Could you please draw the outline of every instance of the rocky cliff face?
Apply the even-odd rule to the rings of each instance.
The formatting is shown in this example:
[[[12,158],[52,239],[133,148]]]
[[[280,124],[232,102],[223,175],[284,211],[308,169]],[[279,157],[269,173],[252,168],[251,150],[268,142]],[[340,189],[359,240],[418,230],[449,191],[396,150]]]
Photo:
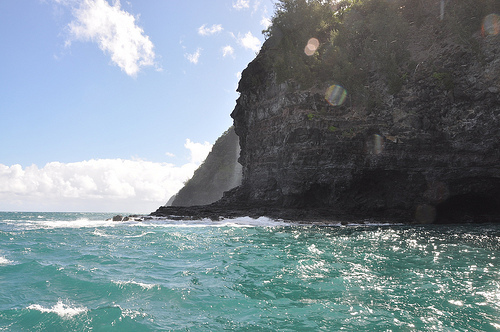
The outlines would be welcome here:
[[[279,84],[266,62],[272,49],[267,42],[258,56],[243,72],[238,90],[241,94],[232,115],[241,148],[240,162],[243,166],[243,181],[241,186],[226,195],[225,202],[293,208],[327,209],[333,214],[347,214],[365,218],[399,219],[426,223],[433,222],[477,222],[500,221],[500,35],[481,36],[476,34],[474,47],[464,45],[446,36],[414,26],[413,37],[408,46],[415,69],[405,74],[402,87],[398,93],[390,95],[377,72],[370,73],[370,85],[379,92],[376,104],[368,106],[355,106],[348,96],[342,106],[333,106],[324,99],[327,86],[304,90],[292,80]]]

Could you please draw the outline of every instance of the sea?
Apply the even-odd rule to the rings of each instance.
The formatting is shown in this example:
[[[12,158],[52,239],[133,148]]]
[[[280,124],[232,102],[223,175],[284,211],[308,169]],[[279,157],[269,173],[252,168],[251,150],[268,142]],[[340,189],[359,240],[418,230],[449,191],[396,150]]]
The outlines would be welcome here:
[[[500,331],[500,224],[406,226],[381,223],[316,225],[293,224],[266,218],[240,218],[217,221],[203,220],[186,221],[159,219],[119,222],[107,220],[113,213],[52,213],[0,212],[0,331]]]

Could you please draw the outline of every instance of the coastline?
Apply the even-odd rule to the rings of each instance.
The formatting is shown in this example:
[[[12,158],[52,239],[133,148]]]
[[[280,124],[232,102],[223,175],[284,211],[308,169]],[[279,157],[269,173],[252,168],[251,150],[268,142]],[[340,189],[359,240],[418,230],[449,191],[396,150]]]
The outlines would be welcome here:
[[[232,206],[222,205],[217,202],[209,205],[191,206],[162,206],[148,216],[152,217],[157,217],[175,220],[190,220],[209,219],[213,221],[219,221],[223,219],[230,219],[242,217],[250,217],[255,219],[263,217],[294,223],[317,225],[350,224],[370,224],[374,223],[415,225],[415,223],[403,218],[394,218],[376,217],[368,218],[357,215],[349,215],[325,208],[308,208],[304,209],[294,208],[282,208],[267,206]]]

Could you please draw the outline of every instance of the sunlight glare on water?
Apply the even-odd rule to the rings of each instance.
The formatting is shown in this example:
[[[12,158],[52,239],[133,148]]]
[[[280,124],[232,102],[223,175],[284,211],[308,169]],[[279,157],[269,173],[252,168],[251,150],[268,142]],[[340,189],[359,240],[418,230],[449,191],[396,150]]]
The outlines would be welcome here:
[[[141,331],[218,331],[229,330],[274,331],[494,331],[500,327],[500,225],[464,226],[352,226],[318,227],[293,225],[268,219],[237,218],[228,222],[153,220],[143,223],[116,222],[107,224],[89,214],[85,223],[80,216],[59,215],[62,227],[56,227],[57,215],[41,218],[0,214],[0,273],[2,285],[0,296],[0,330],[25,331],[81,331],[100,330]],[[47,227],[41,227],[40,219],[47,221]],[[96,227],[88,225],[93,219]]]

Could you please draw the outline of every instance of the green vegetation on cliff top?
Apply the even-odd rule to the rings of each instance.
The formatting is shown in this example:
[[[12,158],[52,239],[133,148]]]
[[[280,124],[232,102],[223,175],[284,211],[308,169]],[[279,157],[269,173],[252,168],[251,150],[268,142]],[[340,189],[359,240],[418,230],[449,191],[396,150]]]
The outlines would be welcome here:
[[[322,0],[279,0],[276,5],[276,11],[270,27],[264,32],[268,38],[264,50],[279,83],[292,79],[306,89],[322,83],[337,84],[343,86],[357,103],[367,105],[375,99],[370,88],[370,79],[374,72],[384,81],[390,94],[397,93],[401,88],[407,73],[415,69],[416,63],[411,60],[408,42],[410,38],[416,38],[412,35],[418,28],[434,29],[436,34],[441,33],[454,38],[456,42],[471,48],[475,47],[474,34],[481,30],[481,22],[486,15],[493,13],[500,13],[500,0],[462,0],[458,2],[441,0],[343,0],[334,2]],[[313,37],[319,42],[319,46],[306,47]]]

